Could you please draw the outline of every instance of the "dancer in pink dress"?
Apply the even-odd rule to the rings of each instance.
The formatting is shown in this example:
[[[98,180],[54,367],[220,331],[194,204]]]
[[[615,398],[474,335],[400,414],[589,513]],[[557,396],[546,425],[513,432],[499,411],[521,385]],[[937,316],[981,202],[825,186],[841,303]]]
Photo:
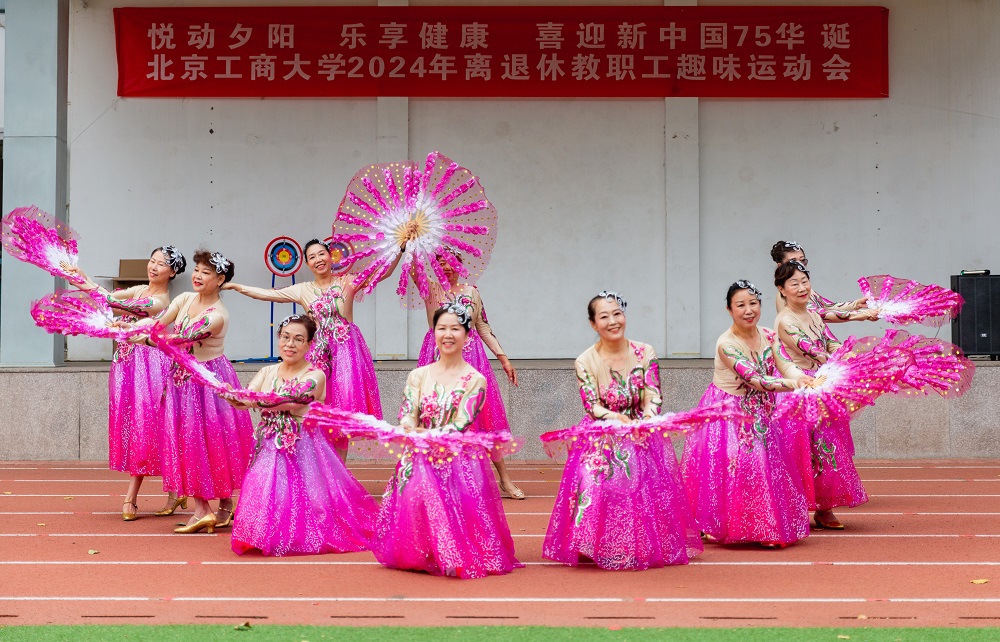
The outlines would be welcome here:
[[[509,380],[514,386],[518,385],[517,373],[490,327],[479,291],[475,286],[458,283],[458,274],[444,257],[438,256],[438,262],[450,283],[449,291],[444,291],[434,280],[430,280],[430,297],[424,301],[430,327],[425,336],[419,356],[418,365],[422,366],[430,364],[437,358],[434,337],[433,316],[437,310],[457,302],[465,307],[473,322],[468,341],[463,348],[463,358],[485,377],[487,384],[485,404],[472,428],[477,431],[511,433],[498,382],[486,353],[485,346],[496,356]],[[504,497],[521,500],[526,498],[524,492],[516,486],[511,479],[503,458],[495,453],[491,457],[499,478],[500,490]],[[453,254],[460,262],[461,256]]]
[[[878,317],[873,311],[867,310],[866,298],[862,297],[852,301],[842,302],[834,302],[813,291],[808,303],[810,309],[815,310],[827,323],[837,323],[849,321],[868,320],[874,320]],[[777,241],[771,249],[771,258],[775,262],[776,267],[791,260],[798,260],[804,267],[809,265],[803,249],[799,244],[793,241]],[[786,305],[786,300],[780,292],[776,298],[776,309],[779,313]]]
[[[505,574],[522,565],[515,557],[513,542],[497,487],[483,450],[479,449],[436,461],[433,454],[411,449],[405,451],[385,491],[372,546],[373,553],[381,564],[394,568],[420,570],[436,575],[471,578]],[[434,337],[439,359],[430,365],[419,367],[409,374],[399,415],[401,427],[418,432],[459,432],[469,430],[481,411],[486,394],[486,379],[463,359],[463,348],[468,338],[472,321],[464,305],[453,305],[436,311],[432,318]]]
[[[288,403],[262,409],[255,454],[244,478],[235,517],[231,541],[232,548],[238,555],[257,548],[265,555],[340,553],[367,549],[378,507],[367,491],[351,474],[323,435],[304,428],[301,423],[309,404]],[[305,315],[292,315],[278,325],[278,339],[281,363],[263,368],[247,386],[248,390],[273,392],[298,399],[311,394],[314,401],[322,402],[326,390],[324,374],[305,360],[317,329],[312,319]],[[248,408],[243,403],[231,402],[237,408]]]
[[[232,492],[240,487],[253,450],[254,438],[252,421],[247,411],[235,409],[208,389],[190,380],[190,372],[175,366],[166,392],[161,445],[161,464],[164,487],[168,491],[193,497],[195,502],[194,514],[187,525],[174,529],[178,533],[192,533],[231,525],[233,512]],[[235,370],[223,354],[224,340],[229,324],[229,315],[219,296],[221,284],[230,281],[235,271],[233,263],[220,253],[201,250],[195,253],[192,283],[194,291],[177,296],[158,318],[138,322],[137,326],[171,327],[174,335],[191,343],[194,357],[219,379],[234,387],[240,386]],[[212,510],[208,500],[220,498],[219,512],[226,515],[220,520]]]
[[[161,475],[159,446],[163,396],[169,374],[170,362],[160,351],[152,347],[124,342],[116,346],[109,374],[109,469],[130,473],[131,477],[122,512],[123,521],[133,521],[138,518],[137,496],[144,477]],[[111,292],[95,283],[79,268],[67,265],[66,271],[85,280],[76,286],[83,290],[100,292],[112,308],[121,312],[120,320],[129,324],[143,318],[154,317],[167,308],[169,301],[168,287],[170,281],[185,270],[187,260],[174,246],[164,246],[154,250],[147,264],[148,285],[139,285]],[[155,515],[172,515],[178,506],[186,506],[186,499],[170,494],[166,506]]]
[[[789,429],[790,445],[799,467],[807,499],[816,510],[814,520],[818,528],[841,530],[845,527],[835,517],[832,509],[841,506],[854,507],[867,502],[868,498],[853,462],[854,448],[849,419],[822,419],[811,431]],[[777,315],[775,325],[784,353],[789,361],[807,374],[813,374],[840,345],[830,330],[820,311],[810,306],[813,296],[808,272],[804,264],[796,259],[792,259],[776,267],[774,283],[787,305]],[[865,310],[876,315],[878,310]],[[782,368],[782,359],[776,364]]]
[[[328,247],[321,241],[314,239],[306,243],[304,250],[307,265],[314,276],[313,281],[299,283],[280,289],[266,289],[228,282],[224,287],[258,300],[282,303],[295,303],[307,309],[319,327],[307,360],[325,373],[327,403],[344,410],[371,415],[381,419],[382,415],[378,384],[371,355],[360,329],[353,322],[353,307],[356,296],[368,284],[357,282],[353,274],[334,275],[331,270],[333,263]],[[346,440],[340,440],[334,445],[342,459],[346,458],[348,444]],[[387,278],[395,268],[394,263],[382,278]]]
[[[609,434],[582,447],[570,449],[544,541],[542,556],[572,566],[587,558],[603,569],[635,570],[686,563],[703,549],[681,481],[676,457],[669,440],[651,433],[645,439],[623,438]],[[591,327],[599,334],[599,340],[576,359],[576,371],[586,416],[579,426],[591,425],[595,420],[634,421],[659,415],[661,400],[658,365],[653,347],[626,339],[625,301],[615,292],[602,292],[587,304]]]
[[[789,363],[786,369],[793,378],[785,378],[777,369],[775,361],[782,358],[777,335],[770,329],[759,327],[761,291],[748,281],[740,280],[731,285],[727,293],[726,306],[732,320],[732,326],[719,337],[716,345],[714,377],[698,405],[703,408],[729,400],[735,402],[753,422],[715,421],[686,437],[682,462],[683,478],[698,526],[708,539],[723,544],[756,542],[767,548],[781,548],[807,536],[809,531],[809,513],[799,470],[783,434],[776,428],[773,419],[776,392],[786,392],[812,383],[813,379]]]

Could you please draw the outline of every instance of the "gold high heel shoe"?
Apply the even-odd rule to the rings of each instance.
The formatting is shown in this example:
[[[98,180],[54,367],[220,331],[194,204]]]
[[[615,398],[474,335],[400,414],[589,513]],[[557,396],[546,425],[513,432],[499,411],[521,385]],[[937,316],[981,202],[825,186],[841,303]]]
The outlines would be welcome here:
[[[157,516],[168,516],[173,515],[177,508],[187,509],[187,496],[180,496],[178,497],[174,497],[172,506],[163,508],[153,514]],[[170,501],[168,496],[168,505]]]
[[[189,534],[196,533],[206,528],[208,534],[213,534],[216,526],[216,517],[213,513],[209,513],[192,524],[189,524],[175,528],[173,532],[180,534]]]
[[[126,500],[123,504],[122,517],[123,521],[129,522],[130,521],[134,521],[138,519],[137,510],[137,505],[134,501],[130,501]],[[124,508],[128,506],[132,506],[134,510],[131,512],[127,512]]]
[[[232,525],[235,511],[235,502],[228,509],[220,506],[217,513],[225,513],[227,514],[225,519],[217,522],[215,526],[217,529],[229,527]]]

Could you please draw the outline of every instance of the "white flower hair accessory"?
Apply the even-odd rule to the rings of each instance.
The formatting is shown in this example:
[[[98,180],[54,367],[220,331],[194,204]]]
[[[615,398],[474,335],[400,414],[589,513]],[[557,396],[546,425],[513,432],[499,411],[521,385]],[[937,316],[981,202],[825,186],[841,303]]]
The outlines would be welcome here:
[[[228,270],[231,264],[231,262],[223,255],[219,252],[213,252],[209,260],[209,261],[215,268],[217,273],[221,274],[225,274]]]
[[[164,257],[167,264],[174,272],[179,273],[183,271],[186,264],[184,256],[175,246],[169,245],[164,245],[159,248]]]
[[[808,271],[804,263],[796,259],[792,259],[786,262],[790,264],[794,267],[799,271],[807,274],[808,276]]]
[[[454,301],[445,308],[446,313],[450,313],[456,315],[461,325],[466,328],[467,332],[471,327],[471,315],[469,309],[459,301]]]
[[[597,296],[601,297],[608,300],[614,300],[618,305],[624,314],[627,306],[627,303],[619,293],[612,291],[602,290]]]
[[[749,281],[744,279],[740,279],[735,282],[735,285],[741,289],[747,289],[759,302],[762,298],[762,294],[761,290],[756,287],[753,283]]]
[[[304,320],[308,316],[303,314],[294,314],[288,316],[284,319],[278,324],[278,330],[279,334],[284,327],[290,323]]]

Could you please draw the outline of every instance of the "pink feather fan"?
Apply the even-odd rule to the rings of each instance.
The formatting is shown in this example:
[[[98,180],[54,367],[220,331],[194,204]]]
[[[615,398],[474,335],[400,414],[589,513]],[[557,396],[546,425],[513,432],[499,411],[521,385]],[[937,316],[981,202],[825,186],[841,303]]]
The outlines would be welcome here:
[[[337,437],[345,437],[354,442],[374,442],[399,459],[406,451],[413,455],[426,457],[432,461],[447,461],[456,456],[486,457],[490,453],[496,453],[502,456],[512,454],[520,448],[520,444],[510,435],[490,432],[456,431],[437,429],[411,431],[364,414],[345,411],[326,404],[313,404],[303,422],[304,427]]]
[[[615,420],[605,420],[597,421],[587,420],[568,428],[547,432],[539,436],[549,457],[556,457],[567,451],[588,445],[592,442],[599,441],[606,437],[627,438],[639,441],[652,437],[665,438],[675,435],[691,433],[700,429],[710,422],[722,420],[748,424],[754,421],[734,403],[719,403],[676,413],[666,413],[649,418],[627,423]]]
[[[235,389],[218,379],[215,374],[201,363],[187,349],[192,341],[167,335],[162,328],[157,327],[149,335],[150,341],[173,361],[175,369],[175,378],[179,374],[182,379],[189,375],[195,382],[208,388],[221,397],[247,404],[258,404],[262,407],[272,407],[287,403],[309,404],[313,399],[310,382],[303,382],[298,388],[294,387],[286,394],[253,391],[244,389]]]
[[[944,397],[959,397],[970,389],[976,366],[964,355],[959,347],[949,342],[939,339],[910,334],[903,330],[891,329],[886,331],[881,345],[907,351],[913,358],[914,362],[905,371],[899,382],[898,394],[912,395],[917,394],[928,395],[933,391]]]
[[[0,221],[3,249],[14,258],[38,266],[56,276],[61,277],[74,284],[84,284],[84,279],[80,276],[68,273],[61,267],[62,263],[76,267],[78,253],[76,232],[52,215],[33,206],[16,208]]]
[[[852,337],[847,338],[844,342],[815,373],[816,377],[826,377],[819,386],[802,388],[780,396],[775,416],[778,421],[793,422],[816,425],[821,419],[848,420],[864,407],[873,405],[876,399],[883,394],[896,392],[908,368],[914,364],[914,359],[907,350],[883,343],[879,337]]]
[[[357,282],[368,282],[364,290],[369,293],[399,255],[403,253],[397,292],[407,304],[421,306],[428,296],[431,279],[448,290],[448,280],[438,261],[439,256],[444,258],[466,283],[475,284],[487,266],[496,238],[497,214],[478,179],[470,172],[436,150],[428,155],[422,169],[413,161],[370,165],[359,171],[351,181],[339,207],[332,240],[351,243],[356,250],[343,260],[357,276]]]
[[[103,295],[94,291],[67,291],[47,295],[32,304],[31,314],[37,325],[50,333],[58,333],[66,335],[82,335],[97,338],[125,341],[144,332],[130,327],[116,327],[112,309]]]
[[[877,275],[861,278],[858,282],[862,293],[867,299],[867,307],[880,310],[879,318],[895,325],[902,325],[915,323],[938,327],[947,323],[958,314],[964,301],[958,293],[937,285],[924,285],[912,280],[899,279],[890,275]]]

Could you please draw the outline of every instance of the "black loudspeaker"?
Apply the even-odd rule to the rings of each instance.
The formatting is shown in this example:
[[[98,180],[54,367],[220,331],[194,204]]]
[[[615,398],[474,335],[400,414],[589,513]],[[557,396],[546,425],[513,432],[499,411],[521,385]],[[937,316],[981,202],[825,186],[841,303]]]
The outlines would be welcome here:
[[[989,355],[992,360],[997,360],[1000,355],[1000,275],[951,275],[951,289],[961,295],[965,302],[958,316],[952,320],[952,342],[959,346],[967,355]]]

